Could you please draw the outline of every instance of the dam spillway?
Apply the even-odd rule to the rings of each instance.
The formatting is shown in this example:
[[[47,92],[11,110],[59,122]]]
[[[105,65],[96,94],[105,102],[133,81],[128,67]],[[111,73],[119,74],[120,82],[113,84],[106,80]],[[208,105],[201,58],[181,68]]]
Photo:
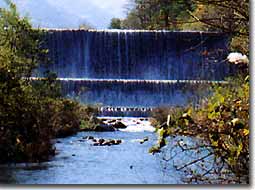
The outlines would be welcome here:
[[[46,46],[49,50],[49,57],[53,63],[49,68],[52,71],[56,72],[60,78],[80,78],[117,79],[140,79],[163,80],[223,80],[230,70],[229,64],[222,64],[222,60],[226,59],[228,51],[228,36],[220,33],[206,32],[181,32],[159,31],[113,31],[109,30],[105,31],[67,30],[48,30],[46,34]]]
[[[94,103],[99,104],[103,102],[105,105],[115,107],[145,107],[168,106],[173,106],[184,105],[188,102],[193,102],[196,94],[198,94],[198,89],[200,88],[200,95],[202,95],[204,90],[211,86],[212,83],[216,83],[225,84],[224,81],[200,81],[196,80],[192,81],[162,80],[136,80],[102,79],[64,79],[60,79],[62,86],[63,94],[68,97],[76,97],[80,102],[85,103]]]
[[[211,32],[182,32],[160,31],[139,31],[105,30],[99,31],[95,30],[47,30],[45,34],[45,46],[49,51],[49,57],[52,63],[46,67],[41,67],[36,75],[40,77],[45,70],[49,70],[55,72],[61,80],[63,95],[77,99],[84,103],[97,103],[105,106],[148,107],[154,107],[164,105],[184,105],[188,103],[197,90],[201,85],[200,81],[219,81],[223,80],[233,72],[234,68],[225,61],[228,53],[228,43],[229,38],[226,34]]]

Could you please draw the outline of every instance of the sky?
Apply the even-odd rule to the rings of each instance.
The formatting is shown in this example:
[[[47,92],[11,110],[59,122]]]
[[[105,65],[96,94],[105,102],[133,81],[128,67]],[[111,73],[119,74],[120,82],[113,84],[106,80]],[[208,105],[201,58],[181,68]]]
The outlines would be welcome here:
[[[103,29],[108,27],[110,23],[111,18],[117,17],[118,18],[124,18],[128,11],[124,8],[130,0],[13,0],[13,2],[17,4],[18,9],[21,14],[29,16],[32,22],[35,27],[39,26],[43,28],[77,28],[80,24],[84,23],[88,23],[94,27],[98,29]],[[0,7],[4,6],[3,0],[0,0]]]

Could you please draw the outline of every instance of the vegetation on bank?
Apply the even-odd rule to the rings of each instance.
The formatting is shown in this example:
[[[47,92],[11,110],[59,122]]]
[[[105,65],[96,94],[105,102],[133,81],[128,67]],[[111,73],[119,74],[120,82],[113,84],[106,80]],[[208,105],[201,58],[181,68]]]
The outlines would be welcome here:
[[[56,80],[56,75],[49,73],[45,73],[45,80],[33,82],[30,78],[37,67],[39,63],[48,63],[47,50],[43,49],[43,31],[37,29],[33,29],[27,18],[22,18],[18,13],[14,4],[7,0],[8,9],[0,8],[0,103],[0,150],[1,154],[0,163],[13,162],[35,162],[48,160],[50,156],[56,154],[51,140],[56,137],[61,137],[73,134],[80,130],[80,124],[89,121],[85,124],[93,126],[93,121],[90,121],[94,114],[94,109],[89,107],[80,105],[76,102],[61,98],[60,93],[60,86]]]
[[[249,126],[249,77],[247,76],[246,78],[242,77],[235,79],[231,78],[228,85],[216,85],[212,87],[213,95],[207,99],[203,101],[200,107],[196,109],[191,106],[184,108],[160,108],[153,113],[154,121],[154,126],[158,128],[160,136],[158,144],[151,148],[150,152],[154,153],[159,152],[166,144],[166,140],[168,136],[177,136],[175,135],[195,137],[203,140],[203,143],[196,147],[183,146],[179,144],[183,151],[189,151],[193,149],[198,149],[207,145],[208,150],[219,158],[226,167],[236,175],[236,183],[249,183],[249,135],[250,131]],[[202,181],[206,179],[206,175],[210,173],[209,168],[202,174],[200,173],[198,179]],[[215,173],[220,176],[223,170],[219,170]],[[204,158],[198,161],[203,162]],[[223,178],[222,181],[227,180]],[[197,173],[194,170],[193,173]]]

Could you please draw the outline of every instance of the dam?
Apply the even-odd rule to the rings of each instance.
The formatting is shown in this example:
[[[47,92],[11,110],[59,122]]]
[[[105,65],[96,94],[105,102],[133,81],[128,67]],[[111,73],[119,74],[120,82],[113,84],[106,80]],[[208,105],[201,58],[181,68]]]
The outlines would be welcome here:
[[[226,34],[214,32],[180,31],[152,31],[130,30],[57,30],[52,29],[45,31],[45,42],[44,47],[49,49],[49,57],[52,64],[41,66],[36,76],[42,76],[44,71],[49,70],[57,74],[61,83],[63,96],[74,98],[83,103],[100,105],[104,107],[133,107],[138,108],[164,106],[182,106],[193,102],[197,103],[200,98],[204,97],[209,93],[205,93],[212,83],[224,83],[224,78],[232,74],[235,68],[225,60],[229,52],[228,49],[229,38]]]

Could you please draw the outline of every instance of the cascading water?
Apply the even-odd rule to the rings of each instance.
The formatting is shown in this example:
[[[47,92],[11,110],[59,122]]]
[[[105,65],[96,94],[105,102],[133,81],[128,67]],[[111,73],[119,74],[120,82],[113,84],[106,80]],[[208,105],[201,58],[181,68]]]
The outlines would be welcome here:
[[[96,31],[74,30],[49,30],[46,35],[47,42],[46,46],[50,51],[49,56],[53,63],[49,69],[57,73],[60,78],[86,78],[109,79],[140,79],[163,80],[223,80],[225,76],[229,73],[229,65],[220,63],[226,58],[228,52],[227,48],[228,38],[226,35],[218,33],[202,32],[181,32],[159,31]]]
[[[112,30],[101,31],[85,30],[48,30],[46,33],[46,46],[49,50],[49,57],[53,63],[47,67],[39,68],[38,77],[47,69],[57,73],[63,87],[63,94],[71,97],[75,97],[80,101],[86,103],[100,103],[104,106],[137,107],[153,107],[163,105],[183,105],[187,103],[195,93],[201,84],[195,81],[203,80],[216,81],[222,80],[232,72],[233,67],[223,60],[227,57],[228,49],[228,39],[227,35],[221,33],[207,32],[181,32],[159,31],[134,31]]]

